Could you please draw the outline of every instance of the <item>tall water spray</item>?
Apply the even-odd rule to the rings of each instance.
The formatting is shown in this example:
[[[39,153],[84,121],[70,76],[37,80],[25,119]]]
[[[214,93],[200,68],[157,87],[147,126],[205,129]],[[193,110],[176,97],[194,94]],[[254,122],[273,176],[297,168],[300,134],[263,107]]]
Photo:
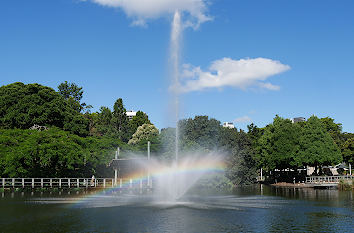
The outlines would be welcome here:
[[[176,128],[175,143],[175,158],[176,164],[178,163],[179,145],[179,129],[178,125],[179,117],[179,85],[180,87],[179,78],[179,66],[180,48],[180,44],[182,28],[181,23],[181,16],[179,10],[175,11],[175,12],[172,24],[171,37],[171,46],[170,57],[172,65],[173,82],[174,92],[175,115]]]
[[[179,113],[180,73],[180,51],[181,37],[183,30],[183,28],[180,11],[175,11],[171,27],[170,59],[173,93],[173,99],[175,115],[176,132],[175,137],[175,162],[172,164],[164,164],[156,160],[151,160],[149,167],[158,172],[152,174],[154,178],[154,195],[157,201],[176,203],[199,179],[216,165],[220,163],[220,156],[212,153],[192,153],[184,152],[183,158],[179,158],[179,127],[178,123],[179,119]]]

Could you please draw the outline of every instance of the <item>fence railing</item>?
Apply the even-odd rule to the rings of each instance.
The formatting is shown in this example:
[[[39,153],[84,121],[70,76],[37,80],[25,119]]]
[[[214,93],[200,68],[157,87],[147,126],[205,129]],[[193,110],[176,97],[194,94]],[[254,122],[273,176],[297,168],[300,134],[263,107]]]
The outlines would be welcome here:
[[[349,180],[354,179],[354,176],[346,175],[348,176],[314,176],[306,177],[306,183],[339,183],[340,180]]]
[[[0,178],[0,188],[48,188],[111,188],[115,187],[127,189],[138,189],[149,188],[152,184],[151,179],[149,185],[146,180],[140,179],[141,180],[125,179],[121,178],[116,180],[116,182],[114,178],[94,178],[96,179],[88,178]]]

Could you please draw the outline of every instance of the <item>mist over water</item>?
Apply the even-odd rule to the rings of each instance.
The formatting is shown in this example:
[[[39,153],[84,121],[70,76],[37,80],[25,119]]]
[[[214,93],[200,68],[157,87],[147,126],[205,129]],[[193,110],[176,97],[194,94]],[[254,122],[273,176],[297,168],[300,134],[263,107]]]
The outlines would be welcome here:
[[[208,173],[216,171],[222,171],[223,167],[223,157],[216,153],[201,154],[195,153],[183,153],[183,157],[179,159],[177,164],[176,160],[169,164],[165,164],[157,160],[152,160],[148,166],[153,171],[152,175],[154,182],[154,186],[153,193],[155,201],[172,202],[178,202],[197,181],[203,176]]]

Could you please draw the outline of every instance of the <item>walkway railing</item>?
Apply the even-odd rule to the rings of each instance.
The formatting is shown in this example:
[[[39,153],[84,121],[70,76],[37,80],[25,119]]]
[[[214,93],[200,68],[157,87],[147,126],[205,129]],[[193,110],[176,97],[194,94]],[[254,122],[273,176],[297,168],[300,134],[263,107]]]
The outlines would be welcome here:
[[[346,175],[348,176],[314,176],[306,177],[306,183],[313,183],[311,184],[320,183],[339,183],[340,180],[353,180],[354,178],[354,176]]]
[[[110,188],[115,187],[127,189],[142,189],[151,187],[151,180],[149,187],[146,180],[119,179],[115,182],[115,178],[94,178],[96,179],[88,178],[0,178],[0,188],[62,188]]]

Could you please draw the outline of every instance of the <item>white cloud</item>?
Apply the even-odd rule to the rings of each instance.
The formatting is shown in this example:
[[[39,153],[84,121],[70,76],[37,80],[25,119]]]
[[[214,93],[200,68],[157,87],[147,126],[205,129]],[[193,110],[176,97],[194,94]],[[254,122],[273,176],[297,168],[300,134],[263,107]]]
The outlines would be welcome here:
[[[207,5],[207,0],[82,0],[85,1],[90,1],[100,5],[108,7],[119,8],[123,10],[127,15],[129,17],[133,19],[133,25],[145,25],[146,20],[159,18],[159,17],[172,14],[176,11],[182,12],[189,16],[187,21],[185,23],[186,26],[190,26],[197,27],[202,23],[211,19],[210,17],[206,15]]]
[[[253,120],[248,116],[245,116],[237,118],[234,120],[234,123],[245,123],[250,122]]]
[[[190,65],[184,65],[182,70],[180,83],[178,87],[170,87],[175,91],[185,93],[187,92],[198,91],[210,88],[220,88],[229,86],[239,88],[244,90],[251,87],[255,87],[273,90],[279,90],[280,87],[265,81],[270,77],[286,71],[290,69],[290,66],[281,63],[277,61],[265,58],[262,58],[234,60],[229,58],[222,58],[224,59],[214,61],[209,68],[208,71],[204,71],[199,67],[194,67]]]

